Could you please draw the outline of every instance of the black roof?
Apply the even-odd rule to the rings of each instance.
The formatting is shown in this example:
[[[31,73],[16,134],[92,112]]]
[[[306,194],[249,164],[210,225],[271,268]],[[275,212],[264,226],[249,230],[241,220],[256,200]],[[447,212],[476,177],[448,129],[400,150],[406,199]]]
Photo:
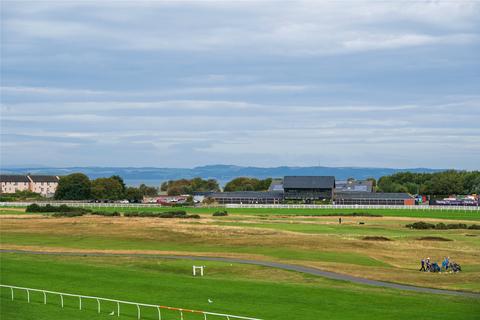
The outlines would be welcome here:
[[[284,189],[323,189],[334,188],[335,184],[335,176],[285,176],[283,184]]]
[[[59,180],[56,176],[42,175],[29,175],[33,182],[58,182]]]
[[[0,175],[0,182],[22,182],[26,183],[30,182],[30,181],[26,175],[2,175],[4,174]]]
[[[412,199],[413,197],[407,193],[383,193],[361,192],[335,192],[335,199],[370,199],[375,200],[373,199],[384,200],[401,200]]]
[[[214,192],[209,194],[208,197],[217,198],[246,198],[267,199],[273,199],[271,198],[279,199],[283,198],[283,192],[274,192],[248,191],[238,191],[234,192]]]

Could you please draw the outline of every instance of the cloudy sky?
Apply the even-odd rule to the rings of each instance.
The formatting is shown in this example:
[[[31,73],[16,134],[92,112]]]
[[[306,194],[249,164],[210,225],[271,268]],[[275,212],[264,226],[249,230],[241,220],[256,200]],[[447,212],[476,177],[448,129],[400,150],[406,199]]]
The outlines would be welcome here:
[[[133,166],[188,167],[217,163],[259,166],[295,165],[414,167],[480,169],[480,1],[320,1],[313,2],[257,1],[214,2],[158,1],[149,2],[127,1],[1,1],[1,166],[39,165],[50,166]]]

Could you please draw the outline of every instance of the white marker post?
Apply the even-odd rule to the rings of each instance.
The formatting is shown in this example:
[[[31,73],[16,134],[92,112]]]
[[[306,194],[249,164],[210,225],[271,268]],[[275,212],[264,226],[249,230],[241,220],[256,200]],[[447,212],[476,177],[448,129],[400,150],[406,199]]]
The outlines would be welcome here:
[[[200,276],[204,276],[204,270],[205,266],[193,266],[193,276],[196,276],[197,274],[197,270],[201,271],[200,272]]]

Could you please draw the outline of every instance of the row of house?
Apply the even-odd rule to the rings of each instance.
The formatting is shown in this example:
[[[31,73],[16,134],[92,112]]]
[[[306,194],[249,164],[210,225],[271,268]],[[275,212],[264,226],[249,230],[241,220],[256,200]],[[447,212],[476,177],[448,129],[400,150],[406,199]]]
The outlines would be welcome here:
[[[34,192],[46,197],[52,197],[54,194],[57,188],[59,180],[59,176],[41,175],[4,175],[0,175],[1,194],[12,194],[18,191],[29,191]]]

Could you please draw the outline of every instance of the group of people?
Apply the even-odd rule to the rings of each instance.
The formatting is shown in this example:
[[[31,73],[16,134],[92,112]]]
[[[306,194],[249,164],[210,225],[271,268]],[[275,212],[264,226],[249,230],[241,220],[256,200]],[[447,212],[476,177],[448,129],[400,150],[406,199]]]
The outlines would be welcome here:
[[[443,270],[446,272],[450,271],[451,272],[456,272],[461,271],[461,269],[460,265],[451,260],[450,261],[450,257],[444,257],[444,260],[442,261],[441,268],[437,262],[431,262],[429,257],[421,260],[421,267],[419,271],[430,272],[440,272]]]

